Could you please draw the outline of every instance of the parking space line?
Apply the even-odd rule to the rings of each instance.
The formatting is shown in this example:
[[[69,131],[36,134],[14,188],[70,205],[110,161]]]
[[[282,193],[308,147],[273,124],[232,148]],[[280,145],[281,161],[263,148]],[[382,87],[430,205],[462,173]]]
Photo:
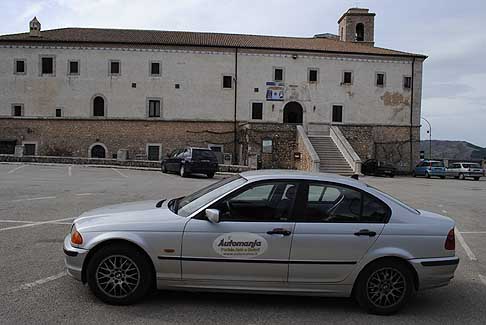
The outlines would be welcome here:
[[[61,278],[67,275],[68,274],[64,271],[55,275],[34,281],[34,282],[22,284],[21,286],[16,289],[12,290],[12,292],[17,292],[23,290],[32,288]]]
[[[111,168],[111,169],[123,177],[127,178],[128,176],[123,173],[117,169],[113,168]]]
[[[68,167],[68,176],[72,176],[72,168],[73,166],[72,165]]]
[[[470,248],[467,244],[462,235],[460,231],[457,230],[456,233],[456,237],[457,237],[459,242],[465,251],[471,261],[477,261],[477,258]]]
[[[35,221],[31,221],[17,220],[13,220],[10,219],[6,220],[0,220],[0,223],[22,223],[31,224],[36,223]]]
[[[22,228],[32,227],[40,225],[51,224],[56,224],[54,223],[59,222],[75,219],[75,217],[69,217],[71,218],[66,218],[53,220],[38,222],[9,227],[4,228],[0,228],[0,232],[10,230]]]
[[[29,201],[40,200],[53,199],[57,198],[54,196],[49,196],[45,197],[29,198],[23,199],[19,199],[13,200],[10,202],[16,202]]]
[[[26,167],[26,165],[22,165],[20,166],[15,168],[9,171],[8,174],[11,174],[20,169]]]
[[[95,195],[95,193],[79,193],[74,195],[78,196],[86,196]]]

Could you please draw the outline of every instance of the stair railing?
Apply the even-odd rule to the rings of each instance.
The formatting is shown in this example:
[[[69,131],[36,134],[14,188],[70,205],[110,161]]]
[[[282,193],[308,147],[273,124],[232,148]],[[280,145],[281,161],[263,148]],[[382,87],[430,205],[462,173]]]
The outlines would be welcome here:
[[[362,163],[360,158],[349,143],[342,133],[338,126],[333,126],[333,124],[330,128],[330,136],[342,154],[345,159],[351,167],[355,174],[361,174],[361,165]]]

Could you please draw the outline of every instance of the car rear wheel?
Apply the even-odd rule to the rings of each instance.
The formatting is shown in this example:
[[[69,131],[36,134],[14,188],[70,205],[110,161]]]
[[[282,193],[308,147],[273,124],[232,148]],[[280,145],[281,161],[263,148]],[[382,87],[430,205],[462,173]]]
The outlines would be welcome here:
[[[464,180],[465,178],[464,174],[460,173],[458,177],[460,180]]]
[[[136,303],[146,296],[153,287],[153,283],[154,277],[150,263],[144,255],[136,249],[127,245],[115,245],[105,247],[100,250],[91,258],[87,267],[87,281],[90,288],[97,297],[106,303],[118,305],[126,305]]]
[[[354,294],[359,304],[370,313],[382,315],[389,315],[395,313],[403,307],[408,301],[415,291],[413,279],[413,275],[409,268],[401,262],[383,260],[371,264],[364,269],[358,278]]]
[[[162,167],[162,171],[163,173],[167,173],[167,168],[165,164],[163,164]]]
[[[479,181],[480,179],[480,177],[474,177],[475,182],[476,181]]]
[[[414,170],[412,173],[412,177],[416,177],[417,176]]]
[[[211,173],[207,173],[207,177],[209,178],[213,178],[215,174],[214,172],[209,172]]]
[[[187,177],[188,174],[187,173],[185,169],[185,166],[183,165],[181,165],[179,173],[181,177]]]
[[[430,176],[429,172],[425,172],[427,173],[425,174],[426,178],[431,178],[431,174]]]

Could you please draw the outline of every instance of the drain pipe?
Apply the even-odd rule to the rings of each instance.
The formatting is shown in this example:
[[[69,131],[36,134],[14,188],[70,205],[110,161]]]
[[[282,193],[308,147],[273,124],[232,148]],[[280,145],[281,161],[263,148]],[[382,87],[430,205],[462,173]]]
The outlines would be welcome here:
[[[236,164],[238,163],[237,156],[237,96],[238,74],[238,49],[239,48],[235,47],[235,56],[234,77],[234,138],[233,159],[233,163]]]
[[[413,129],[413,113],[414,93],[414,82],[415,62],[415,57],[413,57],[412,61],[412,65],[411,86],[411,93],[410,114],[410,172],[412,171],[414,166],[413,153],[413,133],[412,135]]]

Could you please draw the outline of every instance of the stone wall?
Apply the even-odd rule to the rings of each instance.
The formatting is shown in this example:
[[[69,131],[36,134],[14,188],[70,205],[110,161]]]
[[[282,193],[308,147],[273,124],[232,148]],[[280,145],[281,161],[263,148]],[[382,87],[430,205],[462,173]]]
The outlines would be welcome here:
[[[294,153],[296,150],[296,128],[294,125],[271,123],[248,123],[240,126],[239,131],[239,136],[241,147],[241,157],[240,164],[249,165],[250,167],[267,168],[294,169]],[[272,153],[264,153],[262,149],[262,141],[265,139],[272,139]]]
[[[364,163],[368,159],[375,159],[393,164],[397,168],[399,172],[406,173],[410,172],[411,170],[419,160],[420,142],[420,131],[419,127],[412,127],[412,165],[410,165],[411,161],[410,156],[410,127],[400,126],[370,126],[348,125],[343,125],[339,128]]]
[[[160,144],[162,148],[162,156],[175,149],[187,146],[208,147],[208,144],[224,145],[223,152],[233,153],[234,125],[230,122],[176,122],[162,121],[95,119],[88,120],[78,119],[56,119],[0,118],[0,139],[16,139],[18,145],[27,142],[37,144],[37,155],[48,156],[89,157],[89,147],[95,143],[102,143],[106,148],[106,158],[111,158],[120,149],[127,149],[129,159],[147,159],[147,144]]]

